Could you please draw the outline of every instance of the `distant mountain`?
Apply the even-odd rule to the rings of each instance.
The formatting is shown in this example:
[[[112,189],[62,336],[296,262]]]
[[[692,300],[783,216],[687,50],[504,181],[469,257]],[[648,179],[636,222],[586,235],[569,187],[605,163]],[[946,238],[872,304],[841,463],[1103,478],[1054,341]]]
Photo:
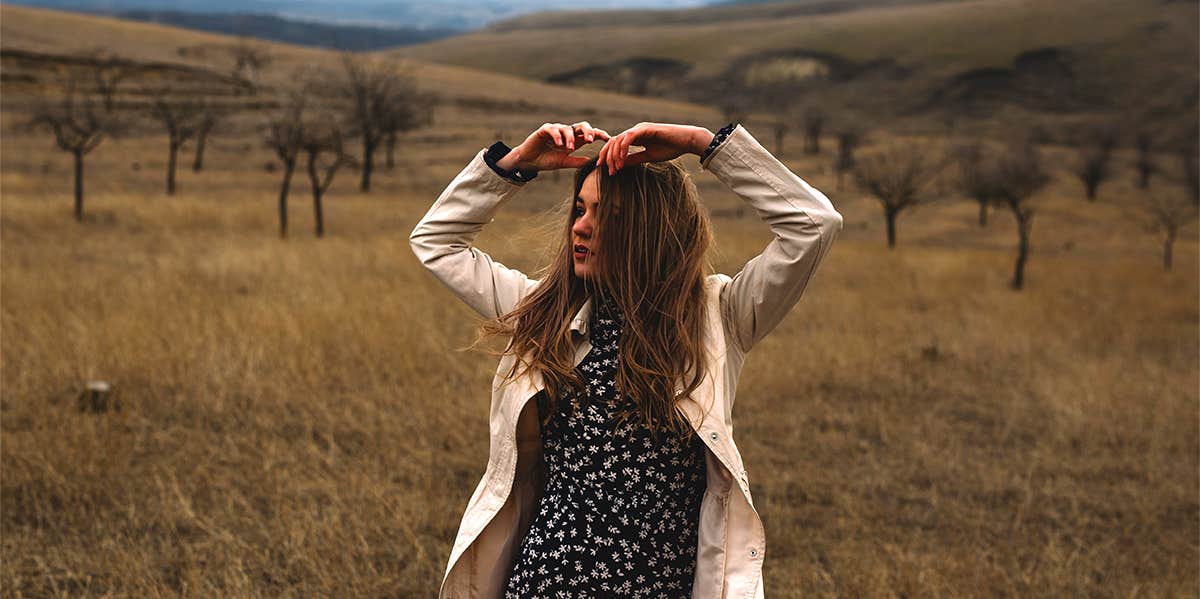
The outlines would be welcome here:
[[[115,14],[130,11],[161,11],[203,13],[248,13],[272,15],[292,19],[338,24],[444,30],[473,30],[493,22],[535,12],[558,9],[679,8],[705,5],[707,0],[490,0],[483,2],[472,0],[442,0],[438,2],[419,0],[101,0],[12,0],[8,3],[96,13]]]
[[[614,27],[632,27],[653,28],[665,26],[694,25],[758,19],[765,20],[824,15],[890,7],[898,7],[923,4],[962,2],[967,0],[717,0],[699,7],[685,10],[657,9],[649,5],[625,10],[585,10],[582,6],[572,5],[569,10],[553,10],[524,15],[491,23],[483,29],[490,32],[504,32],[535,29]]]
[[[157,23],[198,30],[235,35],[240,35],[301,45],[317,46],[350,51],[366,51],[436,40],[460,32],[452,29],[428,29],[330,24],[311,21],[289,19],[267,14],[233,13],[200,13],[160,10],[117,11],[114,16],[134,20]]]

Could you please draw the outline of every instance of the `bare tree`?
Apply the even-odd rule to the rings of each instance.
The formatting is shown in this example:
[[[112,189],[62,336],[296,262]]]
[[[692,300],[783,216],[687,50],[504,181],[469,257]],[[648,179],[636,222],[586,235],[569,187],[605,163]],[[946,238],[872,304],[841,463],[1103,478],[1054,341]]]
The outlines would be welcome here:
[[[145,89],[152,99],[150,108],[152,117],[164,126],[168,136],[168,154],[166,180],[166,194],[174,195],[176,187],[175,175],[179,150],[185,143],[196,135],[202,125],[203,117],[203,109],[201,101],[188,97],[174,97],[170,86],[163,85]]]
[[[712,102],[712,106],[721,113],[724,122],[743,122],[749,115],[759,95],[750,89],[741,71],[736,69],[730,69],[724,73],[708,80],[706,84],[693,90],[696,101]]]
[[[1023,140],[1010,143],[996,160],[992,175],[997,201],[1008,208],[1016,219],[1019,238],[1018,252],[1011,287],[1017,290],[1022,289],[1024,280],[1024,268],[1027,261],[1030,244],[1032,225],[1035,209],[1031,199],[1050,181],[1050,176],[1044,168],[1037,148],[1027,140]]]
[[[410,113],[416,111],[412,104],[419,97],[414,92],[414,83],[411,75],[394,64],[386,61],[361,59],[351,54],[343,54],[343,63],[346,80],[341,92],[349,102],[347,118],[349,129],[344,133],[360,137],[362,153],[360,191],[369,192],[374,162],[374,155],[379,145],[389,133],[388,128],[395,132],[400,131],[400,125],[406,125],[415,120]]]
[[[838,176],[837,188],[841,191],[845,173],[849,172],[855,167],[855,152],[862,141],[864,136],[862,131],[855,126],[847,125],[837,132],[838,150],[834,164],[834,168]]]
[[[774,136],[774,155],[783,156],[785,139],[792,129],[798,119],[797,110],[797,98],[802,96],[806,91],[803,85],[794,79],[783,77],[758,82],[755,86],[755,103],[773,117],[771,125]],[[737,111],[734,100],[729,107],[730,116]],[[725,91],[719,94],[723,101],[729,102],[724,97]]]
[[[289,89],[282,103],[278,106],[268,110],[266,116],[267,123],[266,146],[271,149],[283,165],[283,175],[278,198],[278,209],[281,238],[286,238],[288,230],[288,199],[290,184],[302,146],[308,97],[307,90],[301,87]]]
[[[436,95],[419,91],[410,85],[408,93],[401,96],[401,101],[394,106],[392,110],[387,111],[381,127],[384,133],[386,151],[385,166],[390,169],[395,166],[395,148],[399,135],[429,124],[433,122],[433,108],[436,102]]]
[[[1118,137],[1115,127],[1104,124],[1095,124],[1085,131],[1083,140],[1076,145],[1077,155],[1077,162],[1073,172],[1083,183],[1088,201],[1095,201],[1100,184],[1112,177],[1111,163],[1113,151],[1117,145]]]
[[[237,43],[231,48],[233,64],[231,70],[232,77],[235,82],[234,93],[238,95],[245,93],[252,95],[259,91],[261,83],[261,74],[273,60],[273,56],[267,51],[265,47],[246,36],[240,36]]]
[[[226,111],[210,98],[200,98],[200,112],[196,134],[196,145],[192,168],[193,172],[200,172],[203,168],[203,161],[208,139],[217,125],[226,115]]]
[[[356,160],[346,152],[343,140],[343,128],[334,115],[326,114],[303,123],[300,146],[307,156],[306,168],[310,183],[314,202],[315,234],[321,238],[324,232],[323,211],[323,197],[331,184],[336,173],[342,166],[355,166]]]
[[[997,182],[991,165],[987,164],[983,144],[977,140],[955,148],[953,157],[957,167],[957,177],[955,181],[960,192],[978,204],[978,223],[980,227],[987,227],[988,206],[997,200]]]
[[[60,100],[38,103],[27,126],[37,129],[47,129],[52,132],[59,149],[72,154],[74,165],[74,216],[77,221],[82,221],[84,196],[84,158],[106,139],[118,135],[124,126],[115,109],[119,77],[108,77],[113,73],[109,62],[93,62],[90,66],[90,73],[71,70],[61,77],[59,82],[63,88]]]
[[[1185,191],[1175,187],[1167,189],[1159,188],[1145,192],[1143,206],[1152,219],[1149,228],[1153,231],[1161,231],[1163,235],[1163,270],[1171,270],[1173,261],[1173,247],[1179,228],[1198,217],[1198,208]]]
[[[803,110],[802,115],[805,138],[805,152],[809,154],[820,154],[820,139],[822,130],[828,119],[828,115],[819,107],[815,105],[809,105]]]
[[[894,143],[881,150],[874,151],[857,159],[853,171],[855,180],[860,187],[878,200],[883,208],[887,227],[888,249],[895,247],[895,220],[900,213],[935,197],[934,185],[941,170],[941,163],[933,158],[931,153],[911,144]]]
[[[120,58],[105,49],[100,48],[88,51],[83,55],[91,65],[92,79],[95,90],[103,100],[105,111],[114,118],[117,116],[115,101],[121,82],[129,77],[133,72],[133,67],[131,62]]]
[[[820,154],[820,138],[823,128],[829,123],[829,117],[816,99],[820,93],[829,91],[823,78],[800,75],[791,70],[777,71],[751,69],[744,78],[748,85],[752,85],[753,94],[751,98],[754,106],[773,116],[776,154],[782,154],[785,136],[798,126],[804,135],[804,151],[809,154]],[[723,88],[719,95],[724,96],[726,92]],[[735,69],[733,73],[741,73],[741,70]]]

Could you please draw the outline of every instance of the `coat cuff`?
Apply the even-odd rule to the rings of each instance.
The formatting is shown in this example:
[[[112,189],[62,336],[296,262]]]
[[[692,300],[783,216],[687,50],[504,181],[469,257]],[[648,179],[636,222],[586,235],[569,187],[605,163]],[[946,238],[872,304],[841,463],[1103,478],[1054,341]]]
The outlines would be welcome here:
[[[729,123],[720,129],[714,136],[708,147],[700,156],[700,162],[703,169],[707,159],[716,149],[724,143],[737,127],[737,121]]]
[[[499,175],[518,183],[524,183],[536,178],[538,172],[534,171],[510,170],[498,166],[498,161],[505,157],[512,149],[502,141],[497,141],[484,152],[484,159],[487,165],[495,172]]]

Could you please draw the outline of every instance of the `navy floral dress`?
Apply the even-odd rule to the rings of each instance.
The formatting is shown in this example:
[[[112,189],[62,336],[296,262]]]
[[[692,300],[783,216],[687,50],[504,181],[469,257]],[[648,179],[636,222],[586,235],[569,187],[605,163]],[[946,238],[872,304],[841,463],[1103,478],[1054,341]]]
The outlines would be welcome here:
[[[699,509],[706,485],[705,448],[700,436],[693,434],[687,443],[661,431],[655,439],[637,417],[618,424],[613,414],[623,406],[634,402],[616,392],[615,379],[623,317],[613,302],[600,295],[589,326],[592,350],[577,367],[586,383],[584,390],[563,395],[558,410],[542,431],[543,453],[547,468],[546,486],[537,511],[515,559],[504,598],[614,597],[690,598],[695,566]],[[544,398],[538,394],[540,415],[546,414]]]

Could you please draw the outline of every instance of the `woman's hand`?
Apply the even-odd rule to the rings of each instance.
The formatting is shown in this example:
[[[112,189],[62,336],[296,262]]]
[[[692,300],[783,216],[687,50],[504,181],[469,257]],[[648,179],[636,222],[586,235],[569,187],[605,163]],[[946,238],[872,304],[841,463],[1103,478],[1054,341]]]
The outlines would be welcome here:
[[[610,136],[606,131],[592,127],[587,121],[571,124],[546,123],[533,132],[519,145],[497,163],[500,167],[508,170],[537,171],[579,167],[590,161],[588,157],[570,156],[571,153],[596,139],[609,140]]]
[[[635,165],[639,163],[670,160],[686,153],[701,154],[712,141],[714,134],[706,128],[698,126],[643,122],[609,139],[599,153],[599,164],[607,166],[609,175],[626,166]],[[629,149],[632,144],[644,147],[643,151],[629,155]]]

